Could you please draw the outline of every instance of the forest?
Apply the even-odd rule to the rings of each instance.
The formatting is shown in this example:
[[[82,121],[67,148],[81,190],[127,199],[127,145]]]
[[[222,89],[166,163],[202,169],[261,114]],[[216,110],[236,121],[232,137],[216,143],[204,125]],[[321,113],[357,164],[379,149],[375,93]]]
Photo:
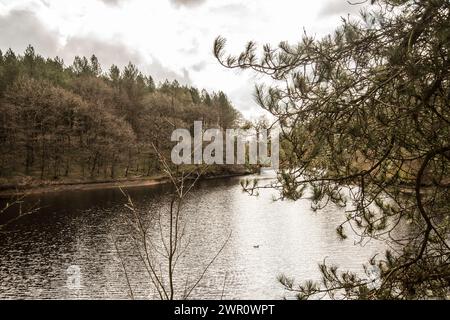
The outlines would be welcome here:
[[[89,58],[76,56],[72,65],[66,66],[61,58],[44,58],[30,45],[21,56],[10,49],[4,53],[0,51],[0,143],[2,151],[0,155],[0,177],[3,185],[29,184],[36,181],[65,180],[71,179],[92,180],[150,176],[160,173],[159,161],[154,148],[164,153],[171,149],[170,134],[176,128],[191,128],[195,120],[201,120],[205,127],[211,126],[225,128],[231,128],[241,120],[241,114],[233,107],[225,92],[209,92],[193,87],[179,84],[177,80],[156,83],[151,75],[145,75],[131,62],[121,70],[114,64],[105,72],[95,54]]]
[[[253,123],[245,120],[223,91],[211,92],[169,80],[156,83],[152,76],[143,74],[134,63],[103,69],[97,57],[76,57],[70,66],[59,58],[43,58],[30,45],[24,53],[0,52],[0,190],[50,184],[105,182],[129,179],[157,179],[165,172],[171,189],[155,188],[148,197],[139,191],[116,190],[117,207],[109,190],[73,195],[68,192],[46,197],[36,191],[36,199],[48,206],[23,211],[22,198],[7,200],[0,212],[7,223],[0,226],[0,278],[5,289],[0,290],[0,298],[135,298],[133,291],[149,284],[153,291],[149,297],[158,299],[223,298],[226,291],[231,299],[281,299],[275,280],[288,299],[385,300],[450,300],[450,0],[365,0],[348,5],[363,5],[358,16],[349,15],[324,36],[305,30],[301,33],[301,18],[295,19],[298,40],[290,42],[289,18],[271,14],[278,8],[258,1],[258,9],[278,18],[270,23],[259,14],[246,35],[242,22],[232,35],[208,21],[195,32],[203,36],[198,42],[212,40],[203,30],[214,30],[216,39],[209,44],[217,64],[227,71],[257,78],[253,98],[270,121],[263,117]],[[247,161],[243,169],[260,168],[259,173],[248,177],[197,182],[198,178],[165,161],[175,143],[170,141],[173,129],[187,129],[195,136],[194,121],[201,121],[203,129],[214,128],[230,129],[252,127],[258,138],[262,128],[279,132],[279,166],[273,170]],[[62,289],[69,259],[93,282],[70,292]],[[210,0],[188,8],[198,17],[209,8],[212,17],[228,27],[229,17],[215,16]],[[234,169],[216,164],[203,174],[220,176]],[[262,45],[260,37],[276,30],[281,30],[277,44],[270,38]],[[248,41],[237,54],[233,43],[250,33]],[[18,217],[11,220],[7,215],[12,203],[18,205]],[[175,9],[160,7],[171,18],[170,23],[176,25]],[[180,46],[180,39],[168,33],[164,40]],[[310,9],[304,3],[283,13]],[[112,260],[122,272],[113,274]],[[136,273],[136,261],[141,261],[143,269]],[[36,293],[27,291],[35,279]],[[35,220],[24,217],[39,210]],[[322,12],[316,16],[332,19]],[[58,275],[53,266],[62,266]],[[250,25],[250,14],[243,20]],[[183,19],[177,27],[187,26]],[[206,165],[188,168],[203,169]]]

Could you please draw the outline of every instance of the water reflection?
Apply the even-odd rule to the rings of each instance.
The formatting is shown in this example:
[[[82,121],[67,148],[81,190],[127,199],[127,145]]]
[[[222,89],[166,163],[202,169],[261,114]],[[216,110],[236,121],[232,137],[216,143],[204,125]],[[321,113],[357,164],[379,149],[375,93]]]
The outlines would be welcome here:
[[[311,212],[309,201],[305,200],[294,202],[273,202],[271,190],[263,190],[257,199],[242,192],[238,178],[204,181],[194,190],[186,205],[190,245],[185,257],[179,266],[178,273],[184,280],[187,274],[193,280],[197,271],[208,262],[232,231],[230,241],[193,294],[192,298],[261,299],[279,299],[287,294],[277,281],[277,276],[283,273],[299,280],[316,279],[320,277],[317,265],[326,257],[328,261],[354,271],[360,271],[367,258],[384,249],[384,244],[374,241],[363,247],[354,245],[353,240],[339,241],[334,228],[343,220],[343,210],[330,206],[318,213]],[[125,199],[118,189],[78,191],[30,197],[26,200],[30,203],[38,201],[42,209],[35,214],[26,216],[12,224],[0,236],[0,298],[92,298],[97,299],[128,298],[127,284],[112,239],[126,235],[128,226],[123,222],[123,216],[128,214],[124,206]],[[134,292],[140,298],[156,297],[142,266],[132,250],[124,250],[124,259],[127,263]],[[128,190],[137,207],[150,215],[161,207],[161,199],[168,190],[166,186],[136,187]],[[79,265],[81,272],[81,288],[74,290],[67,287],[67,268],[72,265]]]

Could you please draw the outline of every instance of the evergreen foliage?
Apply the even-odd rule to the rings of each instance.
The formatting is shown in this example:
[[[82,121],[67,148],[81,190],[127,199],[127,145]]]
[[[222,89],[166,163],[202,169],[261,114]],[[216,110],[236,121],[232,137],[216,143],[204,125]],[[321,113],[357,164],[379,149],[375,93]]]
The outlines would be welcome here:
[[[107,179],[128,176],[144,176],[160,172],[153,144],[162,152],[170,152],[171,147],[170,134],[176,128],[190,128],[195,120],[202,120],[205,128],[209,126],[231,128],[236,124],[240,116],[222,91],[212,93],[189,86],[181,85],[175,80],[165,82],[157,86],[151,76],[142,74],[134,64],[130,63],[122,70],[114,65],[104,72],[96,56],[75,58],[72,66],[66,66],[60,58],[49,59],[38,55],[30,45],[22,55],[18,55],[10,49],[4,53],[0,52],[0,144],[0,178],[13,179],[24,175],[35,179],[92,178]]]
[[[336,31],[323,39],[316,39],[305,34],[297,44],[280,43],[278,47],[264,46],[262,56],[258,57],[256,45],[251,41],[239,56],[226,56],[224,51],[225,41],[221,36],[215,41],[214,52],[220,63],[229,68],[251,69],[276,81],[274,86],[257,86],[256,95],[258,103],[275,116],[282,133],[281,169],[278,182],[271,186],[280,190],[282,198],[295,200],[303,196],[311,197],[315,209],[331,203],[347,208],[347,218],[336,230],[342,240],[355,231],[361,240],[378,239],[385,241],[391,249],[384,254],[375,256],[366,267],[366,275],[343,271],[326,263],[321,264],[322,281],[299,284],[286,277],[279,278],[287,289],[296,293],[299,298],[318,297],[327,294],[332,297],[370,299],[395,299],[448,298],[450,293],[450,31],[450,1],[443,0],[371,0],[373,6],[362,12],[360,19],[346,18]],[[375,285],[369,271],[372,264],[379,268],[380,276]],[[305,185],[309,186],[310,192],[300,192]]]

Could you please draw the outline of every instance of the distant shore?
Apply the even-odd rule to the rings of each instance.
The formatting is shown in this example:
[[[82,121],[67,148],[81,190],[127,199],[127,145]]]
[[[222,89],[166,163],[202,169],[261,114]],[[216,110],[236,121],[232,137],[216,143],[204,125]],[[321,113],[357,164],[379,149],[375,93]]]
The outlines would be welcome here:
[[[170,179],[166,176],[162,175],[154,175],[156,176],[126,178],[102,180],[93,180],[55,181],[43,181],[38,184],[12,185],[6,185],[0,186],[0,198],[6,198],[23,195],[49,193],[60,192],[65,191],[84,190],[109,189],[122,187],[124,188],[133,187],[150,186],[169,183]],[[248,175],[254,173],[250,171],[243,171],[241,172],[232,172],[223,174],[211,175],[206,175],[201,178],[203,180],[227,178]]]

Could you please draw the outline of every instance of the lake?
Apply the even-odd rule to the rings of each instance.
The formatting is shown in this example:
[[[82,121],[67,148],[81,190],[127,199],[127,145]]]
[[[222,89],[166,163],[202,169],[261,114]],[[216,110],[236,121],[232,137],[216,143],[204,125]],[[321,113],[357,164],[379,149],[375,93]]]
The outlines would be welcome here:
[[[375,253],[384,251],[385,243],[372,241],[364,245],[355,245],[355,240],[350,237],[343,241],[337,239],[336,226],[344,220],[344,210],[331,205],[318,212],[311,210],[309,200],[273,202],[274,190],[262,189],[258,197],[253,197],[241,191],[240,180],[250,177],[236,177],[231,178],[201,181],[190,195],[183,210],[189,244],[177,267],[175,276],[178,284],[194,281],[231,234],[223,250],[207,271],[203,279],[192,293],[191,298],[204,299],[277,299],[293,297],[278,283],[277,276],[284,274],[299,281],[320,279],[319,264],[326,258],[327,262],[336,264],[345,269],[362,272],[362,264]],[[158,297],[152,286],[144,268],[129,239],[130,226],[124,218],[130,215],[130,211],[124,206],[126,199],[118,189],[105,189],[52,193],[30,196],[25,200],[29,205],[36,204],[40,207],[38,212],[25,216],[11,224],[0,234],[0,298],[77,299],[129,299],[129,291],[122,263],[124,263],[135,298],[154,299]],[[135,187],[126,189],[137,208],[147,218],[151,230],[153,218],[168,207],[167,184],[148,187]],[[75,266],[80,272],[79,285],[75,288],[67,285],[68,275]],[[254,177],[267,181],[273,178],[270,171]],[[118,252],[114,245],[114,239],[118,239]]]

